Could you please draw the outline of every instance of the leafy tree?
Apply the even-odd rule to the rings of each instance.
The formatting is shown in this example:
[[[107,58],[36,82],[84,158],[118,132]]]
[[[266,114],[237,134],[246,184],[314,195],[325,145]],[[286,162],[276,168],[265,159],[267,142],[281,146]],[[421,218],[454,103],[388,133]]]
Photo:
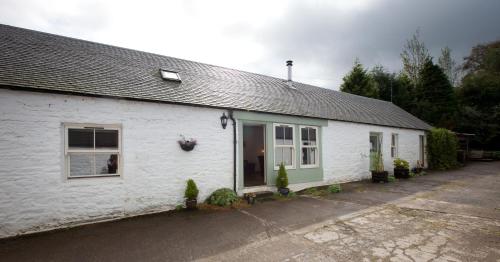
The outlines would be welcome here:
[[[441,49],[441,55],[438,59],[438,64],[439,66],[446,75],[448,79],[453,86],[456,86],[458,81],[458,69],[456,63],[452,57],[451,56],[451,49],[448,47],[444,47],[446,48]]]
[[[419,83],[420,79],[420,73],[422,70],[426,61],[430,59],[430,55],[428,50],[425,45],[420,39],[420,32],[418,28],[412,38],[408,40],[402,51],[401,56],[403,64],[403,73],[407,75],[415,89]]]
[[[370,72],[370,75],[374,82],[379,94],[379,99],[392,102],[402,108],[408,111],[413,110],[414,106],[413,95],[413,88],[411,84],[409,79],[403,74],[396,75],[395,73],[388,73],[383,66],[379,65],[373,68]]]
[[[429,59],[428,59],[420,73],[420,82],[416,90],[416,110],[415,112],[417,116],[430,124],[439,127],[444,127],[450,129],[454,126],[457,107],[456,97],[453,88],[442,70]]]
[[[359,61],[357,58],[351,71],[343,78],[343,82],[340,88],[340,91],[358,95],[375,98],[378,98],[378,91],[373,81],[370,76]]]
[[[466,58],[462,68],[467,72],[460,87],[457,91],[457,96],[461,105],[459,125],[456,130],[462,132],[471,133],[475,134],[471,146],[478,148],[496,150],[500,150],[500,41],[496,41],[491,43],[478,45],[472,48],[471,54]]]

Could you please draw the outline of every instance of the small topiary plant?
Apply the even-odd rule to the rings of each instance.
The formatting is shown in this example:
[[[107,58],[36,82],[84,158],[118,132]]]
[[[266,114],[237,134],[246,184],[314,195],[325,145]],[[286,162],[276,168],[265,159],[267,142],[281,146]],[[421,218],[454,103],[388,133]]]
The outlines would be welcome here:
[[[230,206],[234,203],[238,201],[238,197],[234,191],[228,188],[222,188],[213,192],[209,198],[207,199],[207,203],[212,205],[223,206]]]
[[[287,173],[285,167],[283,163],[281,163],[279,168],[278,175],[276,179],[276,187],[279,188],[287,188],[289,184],[288,179]]]
[[[191,200],[197,199],[199,192],[199,191],[194,180],[190,179],[187,182],[187,186],[185,191],[185,195],[184,195],[186,199]]]
[[[337,193],[341,192],[341,186],[338,184],[332,184],[334,185],[330,185],[327,190],[328,190],[329,193]]]
[[[403,169],[409,169],[409,165],[408,161],[404,160],[400,158],[395,158],[393,162],[394,162],[394,168]]]

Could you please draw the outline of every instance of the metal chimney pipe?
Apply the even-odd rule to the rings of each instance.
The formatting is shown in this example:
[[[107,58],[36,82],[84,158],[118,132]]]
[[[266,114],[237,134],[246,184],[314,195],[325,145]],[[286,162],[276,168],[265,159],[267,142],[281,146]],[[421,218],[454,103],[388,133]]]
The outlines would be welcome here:
[[[288,79],[287,79],[290,83],[292,80],[292,68],[293,62],[292,60],[288,60],[287,62],[286,60],[286,64],[288,68]]]

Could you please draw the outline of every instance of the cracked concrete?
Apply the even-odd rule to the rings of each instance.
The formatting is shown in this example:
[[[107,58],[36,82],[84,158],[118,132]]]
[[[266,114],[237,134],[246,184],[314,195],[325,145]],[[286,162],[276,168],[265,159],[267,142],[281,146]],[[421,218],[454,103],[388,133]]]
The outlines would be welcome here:
[[[167,213],[87,226],[12,239],[0,240],[0,257],[2,261],[185,261],[193,260],[204,261],[495,261],[500,262],[500,162],[488,163],[474,163],[459,170],[444,172],[432,172],[427,176],[385,184],[373,184],[366,181],[344,184],[342,193],[316,198],[304,196],[288,201],[265,202],[246,209],[217,212],[193,212]]]

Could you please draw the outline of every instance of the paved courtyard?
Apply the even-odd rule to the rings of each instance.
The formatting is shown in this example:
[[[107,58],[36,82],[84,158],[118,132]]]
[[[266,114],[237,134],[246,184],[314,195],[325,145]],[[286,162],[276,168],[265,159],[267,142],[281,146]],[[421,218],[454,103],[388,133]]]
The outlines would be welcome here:
[[[365,181],[343,185],[343,192],[322,197],[302,196],[292,200],[266,202],[240,210],[167,213],[92,225],[0,241],[0,260],[5,261],[185,261],[189,260],[210,261],[500,261],[500,162],[473,163],[459,170],[443,172],[433,172],[428,175],[387,184],[373,184]]]

